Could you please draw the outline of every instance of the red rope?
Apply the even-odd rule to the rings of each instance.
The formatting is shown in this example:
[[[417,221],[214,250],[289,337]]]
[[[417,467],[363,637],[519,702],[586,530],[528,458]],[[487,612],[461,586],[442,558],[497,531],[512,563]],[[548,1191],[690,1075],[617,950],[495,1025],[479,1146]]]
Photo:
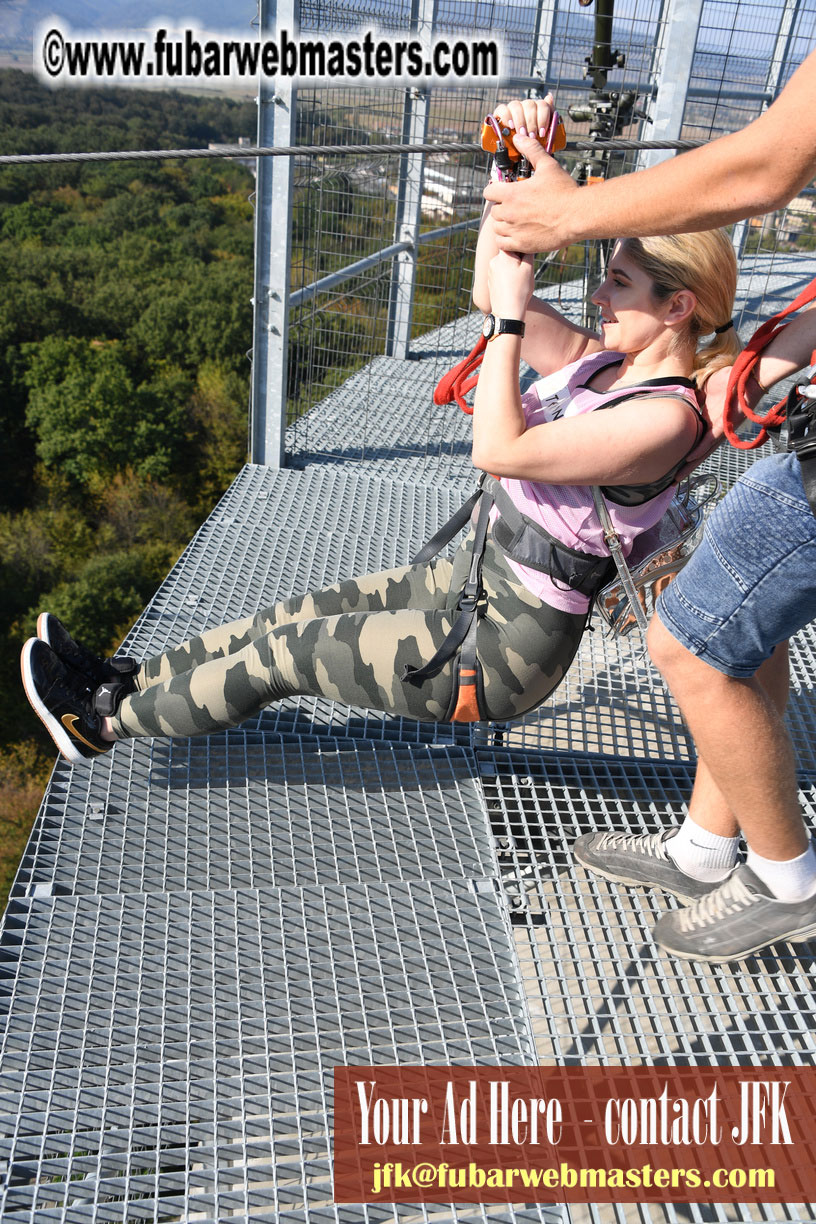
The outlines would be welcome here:
[[[472,415],[473,407],[466,402],[464,396],[476,386],[479,371],[487,341],[482,334],[470,353],[439,380],[433,394],[433,401],[437,406],[456,402],[465,414]]]
[[[813,280],[789,306],[761,325],[734,362],[727,387],[723,422],[725,435],[733,447],[744,450],[754,449],[764,443],[768,438],[767,428],[781,425],[785,418],[786,397],[774,404],[764,416],[754,412],[748,405],[746,397],[747,384],[757,365],[764,349],[788,324],[782,321],[789,315],[816,298],[816,280]],[[737,435],[737,408],[747,418],[761,426],[760,432],[754,439],[742,440]],[[816,361],[815,351],[810,364]]]

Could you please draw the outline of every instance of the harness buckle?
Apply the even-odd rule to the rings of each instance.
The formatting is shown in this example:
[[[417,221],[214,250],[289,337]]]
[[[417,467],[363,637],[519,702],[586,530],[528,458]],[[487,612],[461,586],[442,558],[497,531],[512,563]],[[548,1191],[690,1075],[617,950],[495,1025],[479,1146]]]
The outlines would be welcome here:
[[[816,455],[816,433],[812,436],[808,435],[803,437],[791,440],[791,449],[801,461],[802,458],[809,458]]]

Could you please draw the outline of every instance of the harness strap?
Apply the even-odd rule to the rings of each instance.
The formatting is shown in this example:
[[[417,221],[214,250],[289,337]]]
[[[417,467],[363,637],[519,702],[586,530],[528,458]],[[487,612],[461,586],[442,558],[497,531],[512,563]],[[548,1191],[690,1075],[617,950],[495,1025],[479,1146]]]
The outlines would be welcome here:
[[[487,475],[484,479],[485,490],[492,496],[500,515],[494,524],[493,537],[504,553],[517,563],[547,574],[551,579],[585,595],[593,595],[605,580],[610,568],[610,557],[591,554],[571,548],[548,533],[545,528],[520,512],[506,491],[496,479]]]
[[[622,543],[613,523],[601,489],[595,485],[592,490],[595,507],[604,532],[604,538],[619,574],[621,584],[629,602],[631,610],[642,633],[648,629],[648,621],[638,597],[632,576],[623,553]]]
[[[478,617],[473,617],[469,628],[460,650],[457,666],[457,678],[456,703],[448,721],[468,723],[480,721],[484,716],[480,703],[480,667],[478,662],[476,649],[477,639]]]
[[[465,526],[482,494],[482,481],[480,477],[477,489],[471,496],[411,559],[411,564],[420,564],[426,562],[439,553],[444,546]]]
[[[471,416],[474,408],[466,402],[464,396],[475,387],[478,380],[479,370],[487,344],[487,338],[481,335],[469,354],[440,379],[433,393],[433,403],[439,406],[456,402],[463,412]]]
[[[473,629],[473,642],[472,657],[473,669],[475,674],[475,627],[479,613],[478,604],[482,593],[481,572],[492,499],[480,489],[475,496],[481,499],[471,554],[469,573],[458,602],[459,615],[449,632],[431,660],[419,669],[407,664],[402,671],[401,680],[419,684],[437,675],[460,649]],[[450,526],[452,518],[443,530]],[[472,497],[469,502],[475,504]]]

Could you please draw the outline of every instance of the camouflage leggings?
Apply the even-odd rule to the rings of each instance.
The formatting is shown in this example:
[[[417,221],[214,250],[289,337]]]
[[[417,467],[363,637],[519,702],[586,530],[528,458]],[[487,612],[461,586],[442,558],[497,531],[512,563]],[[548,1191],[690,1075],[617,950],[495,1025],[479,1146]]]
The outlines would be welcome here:
[[[137,691],[123,701],[112,723],[117,737],[154,736],[184,737],[230,727],[254,716],[269,703],[299,694],[325,697],[346,704],[426,721],[442,721],[451,701],[453,679],[451,662],[436,676],[419,685],[399,680],[405,663],[418,666],[432,658],[456,619],[456,603],[468,570],[467,540],[452,561],[442,558],[342,582],[324,590],[286,600],[245,619],[218,627],[143,663],[137,678]],[[481,574],[487,603],[478,628],[477,651],[483,669],[485,702],[491,718],[503,722],[537,706],[557,687],[577,650],[586,616],[562,612],[543,604],[517,579],[489,535]]]

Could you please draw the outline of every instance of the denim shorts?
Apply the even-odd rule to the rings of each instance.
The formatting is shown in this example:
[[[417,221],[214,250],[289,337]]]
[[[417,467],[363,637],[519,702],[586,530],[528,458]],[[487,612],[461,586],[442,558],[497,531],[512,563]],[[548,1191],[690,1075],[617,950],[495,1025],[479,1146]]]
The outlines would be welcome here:
[[[816,520],[804,494],[798,461],[792,454],[774,455],[752,465],[710,515],[703,539],[687,565],[661,595],[657,608],[661,621],[677,640],[691,652],[722,673],[739,678],[750,677],[779,644],[816,617]]]

